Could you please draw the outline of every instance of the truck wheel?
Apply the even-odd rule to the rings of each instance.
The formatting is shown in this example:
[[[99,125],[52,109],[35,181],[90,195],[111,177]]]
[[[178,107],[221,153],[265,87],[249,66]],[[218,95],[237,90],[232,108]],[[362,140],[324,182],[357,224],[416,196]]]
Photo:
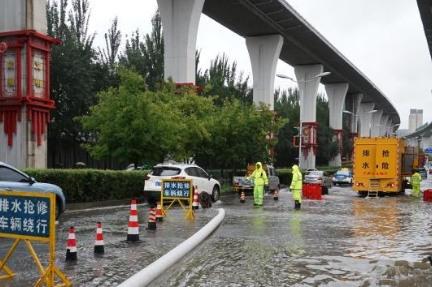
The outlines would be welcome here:
[[[359,197],[364,198],[367,196],[367,191],[359,191],[358,194]]]

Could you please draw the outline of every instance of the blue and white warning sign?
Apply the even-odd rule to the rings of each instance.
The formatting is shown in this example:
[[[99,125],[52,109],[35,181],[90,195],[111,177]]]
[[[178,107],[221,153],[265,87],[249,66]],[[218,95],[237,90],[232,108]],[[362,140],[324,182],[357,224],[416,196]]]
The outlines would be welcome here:
[[[0,235],[11,235],[11,237],[18,237],[23,236],[49,238],[50,236],[51,224],[51,215],[55,213],[51,209],[50,196],[30,196],[31,193],[25,193],[21,196],[20,192],[16,192],[12,193],[8,192],[0,192]]]
[[[189,199],[191,195],[191,184],[190,180],[163,180],[163,196],[166,198],[180,198]]]

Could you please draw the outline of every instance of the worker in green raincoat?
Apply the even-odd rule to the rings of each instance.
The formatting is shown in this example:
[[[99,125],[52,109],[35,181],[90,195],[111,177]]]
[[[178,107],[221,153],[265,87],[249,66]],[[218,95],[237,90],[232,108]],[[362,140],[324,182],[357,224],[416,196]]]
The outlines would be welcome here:
[[[262,167],[262,166],[261,162],[256,162],[256,167],[254,171],[248,178],[248,179],[252,179],[254,183],[254,205],[262,206],[263,204],[264,190],[264,185],[268,185],[268,178],[265,171]]]
[[[295,209],[299,209],[301,208],[301,204],[302,180],[302,174],[298,165],[293,165],[292,168],[292,179],[290,187],[290,191],[292,192],[293,199],[295,203]]]
[[[414,170],[413,169],[413,173],[410,180],[411,181],[412,189],[412,196],[417,197],[419,197],[420,193],[420,189],[421,175],[417,172]]]

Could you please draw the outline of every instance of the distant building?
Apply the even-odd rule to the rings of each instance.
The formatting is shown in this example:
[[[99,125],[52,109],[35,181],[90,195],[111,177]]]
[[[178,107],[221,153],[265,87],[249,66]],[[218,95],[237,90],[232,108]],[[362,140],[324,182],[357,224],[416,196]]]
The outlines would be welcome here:
[[[409,124],[408,129],[410,133],[415,132],[419,127],[423,125],[423,110],[421,109],[410,109],[409,122]]]

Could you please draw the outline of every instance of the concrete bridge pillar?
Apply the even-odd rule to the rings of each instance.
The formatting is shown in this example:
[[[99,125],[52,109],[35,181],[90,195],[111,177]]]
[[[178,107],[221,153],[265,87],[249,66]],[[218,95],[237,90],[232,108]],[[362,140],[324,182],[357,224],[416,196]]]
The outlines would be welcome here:
[[[381,136],[380,131],[381,125],[380,127],[381,122],[381,118],[383,114],[383,112],[382,110],[378,110],[372,114],[372,129],[371,133],[372,137],[377,137]]]
[[[164,76],[166,80],[170,78],[177,83],[182,83],[195,84],[195,62],[196,42],[199,22],[203,6],[205,0],[157,0],[158,6],[161,16],[164,34]]]
[[[359,107],[359,111],[360,129],[360,137],[370,137],[371,133],[372,115],[371,111],[372,112],[375,105],[374,103],[361,103]]]
[[[303,65],[294,67],[295,74],[298,84],[300,96],[300,117],[301,133],[303,138],[302,142],[302,146],[300,149],[299,164],[302,169],[308,169],[315,168],[316,161],[317,141],[317,129],[318,125],[316,122],[316,98],[321,77],[317,76],[323,73],[323,65]]]
[[[0,161],[4,161],[20,168],[30,167],[35,168],[45,168],[47,164],[47,134],[50,110],[54,109],[54,101],[50,99],[50,60],[51,46],[60,42],[46,35],[47,30],[46,7],[46,0],[0,0],[0,42],[6,43],[7,49],[0,57],[0,78],[3,83],[0,87]]]
[[[274,82],[277,64],[283,44],[283,37],[279,35],[267,35],[269,36],[248,37],[245,39],[251,62],[253,77],[253,100],[255,104],[263,103],[269,106],[272,111],[274,107]]]
[[[342,83],[338,84],[329,84],[325,85],[329,106],[329,122],[330,128],[332,128],[334,132],[334,138],[338,145],[338,154],[334,158],[330,160],[329,165],[334,166],[340,167],[342,164],[341,157],[342,149],[343,145],[342,140],[343,127],[342,122],[343,112],[345,104],[345,99],[349,86],[347,83]]]
[[[363,94],[359,93],[360,94],[354,94],[350,95],[350,103],[351,109],[350,111],[352,112],[351,117],[351,137],[353,138],[358,135],[359,112],[360,108],[361,101],[363,98]]]
[[[388,115],[383,114],[380,121],[380,136],[387,136],[387,132],[388,118],[389,118]]]

